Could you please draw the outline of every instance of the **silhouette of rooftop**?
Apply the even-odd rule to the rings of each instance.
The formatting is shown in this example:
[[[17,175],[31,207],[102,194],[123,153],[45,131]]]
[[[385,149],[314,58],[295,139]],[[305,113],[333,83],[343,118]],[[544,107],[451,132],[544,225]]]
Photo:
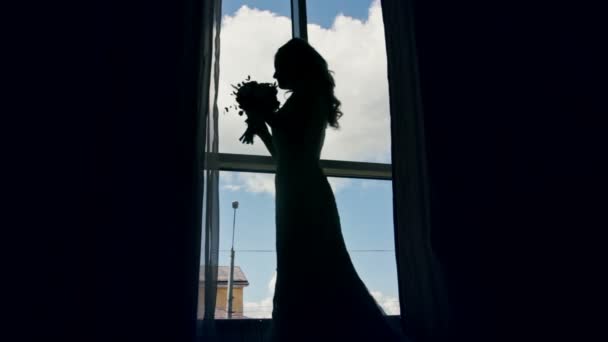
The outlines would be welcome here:
[[[230,272],[230,266],[218,266],[218,274],[217,281],[219,285],[227,285],[228,283]],[[234,285],[248,286],[249,283],[243,271],[239,266],[234,266]],[[201,265],[199,275],[199,282],[205,282],[205,277],[204,266]]]

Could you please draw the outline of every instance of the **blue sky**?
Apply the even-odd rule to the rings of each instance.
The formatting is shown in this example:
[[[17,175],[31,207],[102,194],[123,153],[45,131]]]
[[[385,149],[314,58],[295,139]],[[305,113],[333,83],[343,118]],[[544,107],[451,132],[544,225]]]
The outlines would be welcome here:
[[[238,200],[241,206],[237,209],[235,242],[236,256],[236,265],[241,266],[251,285],[245,289],[245,302],[255,303],[258,309],[269,313],[270,283],[276,267],[275,243],[274,198],[272,191],[268,191],[268,184],[272,179],[271,175],[240,174],[223,171],[220,176],[220,265],[230,265],[229,253],[232,234],[233,210],[230,203]],[[341,219],[343,233],[355,267],[370,291],[380,293],[385,303],[396,304],[398,295],[393,233],[392,206],[392,184],[388,181],[352,180],[335,180],[330,180],[334,189]],[[339,13],[365,23],[372,0],[308,0],[308,22],[321,25],[325,29],[330,28]],[[224,16],[232,16],[242,5],[272,12],[285,17],[290,17],[290,0],[223,0],[223,12]],[[353,136],[344,143],[336,139],[332,145],[340,147],[351,146],[352,151],[343,159],[390,162],[389,146],[381,144],[379,149],[359,153],[354,143],[361,138]],[[231,145],[232,136],[220,126],[221,143],[220,152],[245,153],[241,146]],[[220,84],[227,74],[236,71],[240,74],[248,74],[241,63],[223,65],[220,74]],[[236,43],[238,54],[244,49],[242,43],[223,40],[223,53],[230,56],[229,43]],[[256,177],[260,187],[247,187],[241,182],[248,177]],[[354,130],[369,128],[348,126],[347,120],[343,131],[331,134],[347,135]],[[356,95],[358,102],[350,105],[368,108],[368,104],[360,100],[366,96]],[[375,131],[375,135],[389,135],[387,125]],[[342,98],[345,109],[356,99]],[[369,95],[369,106],[377,106],[378,100]],[[371,151],[384,156],[375,161],[370,155]],[[382,100],[387,103],[388,95],[381,93]],[[387,105],[381,111],[388,118]],[[339,72],[336,76],[337,84],[342,79]],[[264,57],[263,64],[267,59],[272,65],[272,58]],[[259,150],[251,150],[255,154],[264,154]],[[362,81],[367,88],[371,81]],[[331,143],[330,138],[326,143],[326,150]],[[363,250],[383,250],[376,252],[368,252]],[[355,115],[351,109],[346,115]],[[242,126],[237,126],[235,130],[240,131]],[[383,70],[384,66],[380,65],[378,69]]]

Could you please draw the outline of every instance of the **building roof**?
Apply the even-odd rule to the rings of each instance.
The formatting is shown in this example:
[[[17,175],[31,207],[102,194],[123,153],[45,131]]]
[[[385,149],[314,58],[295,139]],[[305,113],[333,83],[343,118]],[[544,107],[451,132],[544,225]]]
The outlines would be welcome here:
[[[239,266],[234,266],[234,284],[237,285],[248,286],[249,284],[248,280]],[[230,271],[230,266],[218,266],[218,275],[217,282],[220,284],[227,284],[229,279]],[[199,275],[199,282],[205,282],[205,275],[204,266],[201,265]]]

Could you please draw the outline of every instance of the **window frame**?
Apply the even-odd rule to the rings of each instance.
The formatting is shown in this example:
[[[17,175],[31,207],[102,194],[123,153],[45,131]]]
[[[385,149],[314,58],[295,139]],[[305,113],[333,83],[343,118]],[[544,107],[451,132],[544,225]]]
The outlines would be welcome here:
[[[363,162],[348,160],[338,160],[320,159],[320,165],[325,175],[328,177],[392,181],[392,163],[381,163]],[[220,152],[205,152],[209,159],[217,162],[215,169],[219,171],[276,174],[276,165],[270,156],[251,154],[239,154]],[[306,0],[291,0],[292,37],[308,40],[307,25]],[[270,320],[269,318],[227,319],[223,320],[213,319],[216,321],[222,321],[233,322],[243,321],[254,322],[252,321],[262,322]],[[391,252],[395,255],[395,250],[360,250],[368,252]],[[397,317],[401,317],[401,315],[388,315],[388,317],[393,317],[395,326],[398,324]],[[206,163],[202,171],[206,170]],[[219,181],[215,186],[219,186]],[[233,324],[231,323],[221,323],[224,324]]]

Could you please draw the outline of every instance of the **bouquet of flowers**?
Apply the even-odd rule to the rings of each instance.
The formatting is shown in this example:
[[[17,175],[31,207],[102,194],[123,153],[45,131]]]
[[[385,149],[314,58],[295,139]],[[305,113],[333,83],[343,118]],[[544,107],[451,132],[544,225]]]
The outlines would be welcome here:
[[[277,99],[277,88],[276,83],[260,83],[251,80],[250,75],[243,82],[231,86],[236,90],[231,94],[236,97],[237,105],[233,105],[225,108],[226,112],[231,108],[238,110],[238,114],[242,116],[244,112],[247,117],[246,122],[248,126],[245,132],[239,140],[243,143],[249,144],[253,144],[253,138],[257,129],[261,128],[261,125],[265,125],[264,116],[274,112],[279,108],[279,102]]]

